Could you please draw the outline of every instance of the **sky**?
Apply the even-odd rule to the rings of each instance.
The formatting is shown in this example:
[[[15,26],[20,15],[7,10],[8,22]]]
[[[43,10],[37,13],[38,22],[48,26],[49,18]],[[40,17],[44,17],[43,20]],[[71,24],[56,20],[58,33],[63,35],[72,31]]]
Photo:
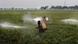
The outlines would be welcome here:
[[[43,6],[49,5],[50,6],[54,5],[55,6],[60,5],[65,6],[69,6],[78,5],[78,0],[0,0],[0,8],[9,8],[13,7],[18,8],[37,8]]]

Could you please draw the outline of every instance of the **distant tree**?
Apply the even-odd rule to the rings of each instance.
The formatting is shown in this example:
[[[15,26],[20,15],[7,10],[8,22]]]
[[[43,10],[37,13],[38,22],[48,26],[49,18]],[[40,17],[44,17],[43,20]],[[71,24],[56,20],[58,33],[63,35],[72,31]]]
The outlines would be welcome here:
[[[68,7],[67,6],[63,6],[63,9],[67,9]]]
[[[48,9],[49,6],[43,6],[39,9],[44,9],[44,10]]]
[[[56,6],[57,9],[62,9],[64,7],[60,6]]]
[[[51,6],[50,10],[52,8],[55,8],[55,6]]]
[[[74,8],[74,6],[70,6],[67,8],[72,9]]]
[[[67,9],[69,7],[65,6],[51,6],[50,10],[51,9]]]
[[[11,10],[14,10],[14,7],[12,7]]]
[[[75,4],[74,9],[78,9],[78,5],[76,5]]]
[[[0,8],[1,11],[4,9]]]

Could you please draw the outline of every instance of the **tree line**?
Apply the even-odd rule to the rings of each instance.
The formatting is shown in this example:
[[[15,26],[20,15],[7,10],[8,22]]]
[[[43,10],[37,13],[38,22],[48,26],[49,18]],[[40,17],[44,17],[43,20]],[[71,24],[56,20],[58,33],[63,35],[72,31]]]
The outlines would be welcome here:
[[[52,7],[46,6],[41,6],[40,8],[41,10],[52,9],[78,9],[78,5],[74,5],[76,6],[50,6]],[[37,8],[26,8],[28,9],[20,8],[16,8],[12,7],[14,8],[0,8],[0,11],[4,10],[2,11],[8,10],[12,10],[16,11],[17,9],[17,11],[21,10],[19,11],[24,10],[37,10]]]
[[[47,9],[78,9],[78,5],[74,5],[76,6],[52,6],[49,8],[49,6],[41,6],[40,10],[41,9],[45,9],[43,10]]]

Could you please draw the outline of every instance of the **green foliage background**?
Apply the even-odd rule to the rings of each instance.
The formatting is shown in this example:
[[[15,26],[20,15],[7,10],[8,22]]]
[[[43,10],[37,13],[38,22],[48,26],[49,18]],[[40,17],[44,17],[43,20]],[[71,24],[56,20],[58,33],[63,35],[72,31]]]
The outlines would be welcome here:
[[[48,30],[46,32],[42,33],[38,33],[36,27],[35,29],[36,26],[32,24],[28,23],[30,24],[26,24],[30,27],[27,29],[8,29],[0,28],[0,44],[78,44],[78,25],[71,25],[62,23],[60,20],[65,19],[71,18],[78,19],[78,14],[77,16],[78,12],[78,11],[72,10],[74,11],[68,10],[30,10],[31,14],[33,17],[40,16],[45,16],[49,17],[49,19]],[[23,25],[23,23],[22,17],[25,13],[26,15],[28,11],[22,11],[24,12],[20,11],[0,11],[0,22],[5,21],[6,21],[20,25]]]

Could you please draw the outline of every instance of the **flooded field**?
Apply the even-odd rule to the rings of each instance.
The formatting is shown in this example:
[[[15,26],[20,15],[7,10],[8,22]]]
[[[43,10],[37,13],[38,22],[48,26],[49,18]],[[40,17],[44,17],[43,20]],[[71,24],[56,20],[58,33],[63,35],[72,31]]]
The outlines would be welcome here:
[[[61,44],[74,44],[78,43],[78,11],[76,10],[70,11],[72,10],[31,10],[33,11],[29,10],[30,11],[25,10],[27,11],[0,11],[0,42],[6,44],[12,44],[10,43],[19,44],[58,44],[56,43]],[[40,18],[44,16],[47,16],[48,22],[48,30],[46,32],[42,33],[38,33],[38,29],[36,28],[37,26],[36,21],[42,19]],[[30,12],[30,14],[27,13]]]

